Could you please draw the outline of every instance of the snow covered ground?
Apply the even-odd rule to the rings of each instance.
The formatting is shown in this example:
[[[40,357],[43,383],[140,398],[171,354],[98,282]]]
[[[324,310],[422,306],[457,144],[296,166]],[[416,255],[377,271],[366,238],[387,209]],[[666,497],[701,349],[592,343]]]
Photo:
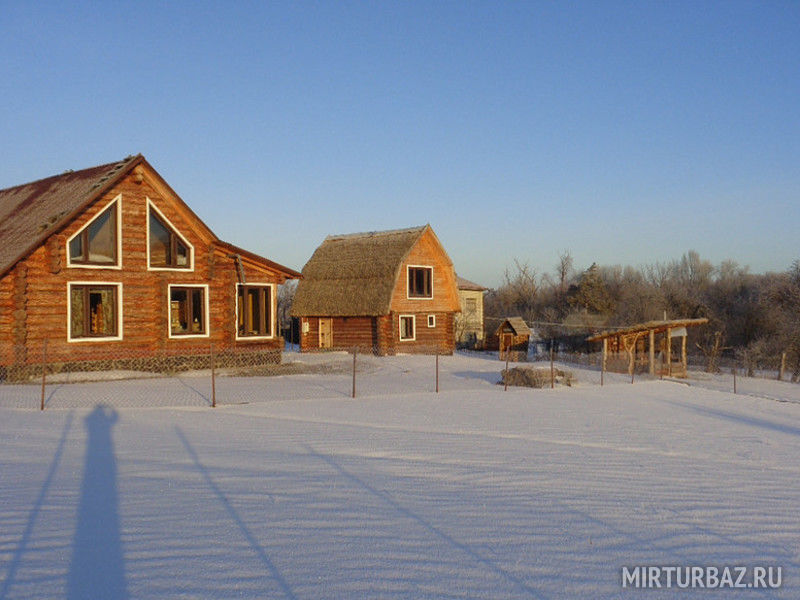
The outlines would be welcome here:
[[[572,367],[579,382],[574,388],[508,390],[496,385],[501,363],[484,356],[441,357],[440,394],[434,394],[433,357],[359,358],[358,398],[350,399],[349,355],[287,356],[287,360],[338,363],[339,372],[273,377],[218,378],[218,409],[209,409],[208,374],[173,378],[55,385],[48,389],[47,410],[38,412],[39,387],[3,385],[0,395],[0,598],[499,598],[800,598],[800,385],[763,380],[738,380],[741,395],[729,393],[725,377],[690,379],[689,384],[608,375],[600,388],[599,373]],[[621,568],[639,566],[782,566],[782,588],[766,590],[623,590]]]

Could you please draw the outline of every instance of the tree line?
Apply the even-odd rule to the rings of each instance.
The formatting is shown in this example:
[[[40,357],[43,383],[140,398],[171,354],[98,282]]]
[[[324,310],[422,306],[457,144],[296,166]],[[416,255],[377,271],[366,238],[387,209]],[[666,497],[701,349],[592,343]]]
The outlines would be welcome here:
[[[587,333],[655,320],[686,318],[708,318],[709,324],[691,332],[689,347],[706,358],[708,370],[716,370],[720,356],[735,357],[750,371],[755,365],[784,358],[796,381],[800,375],[800,259],[784,272],[760,274],[749,273],[749,268],[727,259],[716,266],[690,250],[679,259],[636,267],[592,265],[583,271],[576,270],[570,251],[563,251],[551,272],[539,274],[526,263],[515,259],[513,267],[506,269],[501,285],[487,293],[484,305],[489,330],[494,318],[521,316],[543,337],[572,340],[578,347]]]

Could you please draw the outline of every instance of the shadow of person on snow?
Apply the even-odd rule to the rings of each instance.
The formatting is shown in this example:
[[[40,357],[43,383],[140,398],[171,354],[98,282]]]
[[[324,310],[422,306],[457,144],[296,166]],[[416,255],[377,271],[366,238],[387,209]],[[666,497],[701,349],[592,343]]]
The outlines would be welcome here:
[[[117,486],[117,470],[112,438],[112,428],[118,417],[115,410],[98,405],[84,420],[88,433],[84,468],[70,568],[68,576],[66,599],[73,600],[92,598],[103,598],[107,600],[122,600],[128,598],[124,570],[124,561],[120,533]]]

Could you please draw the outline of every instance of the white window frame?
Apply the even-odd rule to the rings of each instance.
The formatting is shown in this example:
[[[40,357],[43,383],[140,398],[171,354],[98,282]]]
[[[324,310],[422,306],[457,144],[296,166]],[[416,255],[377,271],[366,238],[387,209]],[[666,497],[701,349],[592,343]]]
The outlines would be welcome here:
[[[422,265],[411,264],[407,265],[405,286],[406,298],[409,300],[416,300],[429,301],[434,299],[434,269],[433,265]],[[431,277],[430,281],[431,285],[431,296],[428,297],[424,296],[409,296],[409,285],[410,269],[412,268],[421,268],[430,269],[431,273]]]
[[[435,328],[436,326],[436,315],[434,314],[431,314],[427,315],[427,327],[430,328]]]
[[[410,314],[400,314],[398,321],[398,337],[399,341],[416,341],[416,315]],[[403,337],[403,330],[402,323],[404,318],[411,318],[413,325],[413,337]]]
[[[122,194],[118,194],[115,198],[110,201],[104,206],[82,227],[66,240],[66,259],[68,268],[95,269],[105,269],[122,270]],[[71,259],[71,255],[69,246],[72,240],[83,232],[87,228],[114,203],[117,203],[116,210],[116,264],[101,264],[73,263]]]
[[[68,281],[66,287],[67,309],[66,325],[67,323],[67,343],[73,343],[97,342],[120,341],[123,339],[123,286],[121,282],[94,281]],[[71,286],[113,286],[117,287],[117,336],[93,337],[81,337],[73,338],[71,334]]]
[[[271,339],[275,338],[277,304],[276,291],[276,284],[272,283],[253,282],[248,284],[236,283],[235,291],[236,303],[236,310],[234,324],[235,336],[235,340],[240,341],[258,340]],[[239,287],[271,287],[270,296],[270,328],[271,334],[267,336],[240,336],[238,332],[239,310]]]
[[[146,219],[146,239],[145,243],[146,249],[146,263],[148,271],[194,272],[194,247],[184,236],[180,231],[158,208],[149,197],[146,197],[147,204]],[[189,252],[189,263],[188,267],[153,267],[150,263],[150,210],[155,211],[156,215],[174,232],[187,247]]]
[[[167,329],[168,339],[181,340],[185,339],[206,338],[210,338],[210,301],[209,284],[176,283],[174,284],[168,284],[167,296],[166,300],[167,304]],[[204,311],[204,333],[200,334],[173,334],[172,329],[172,317],[171,312],[172,308],[171,299],[171,292],[173,288],[201,288],[205,290],[204,297],[205,310]]]

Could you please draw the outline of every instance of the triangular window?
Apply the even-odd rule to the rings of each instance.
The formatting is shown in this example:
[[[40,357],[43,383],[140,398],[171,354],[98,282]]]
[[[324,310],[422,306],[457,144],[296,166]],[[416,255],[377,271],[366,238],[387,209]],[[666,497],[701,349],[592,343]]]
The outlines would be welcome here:
[[[114,266],[118,264],[118,228],[117,223],[118,219],[117,202],[115,201],[70,239],[68,243],[69,259],[70,264],[87,265]]]
[[[170,226],[167,222],[158,215],[151,207],[149,214],[149,266],[157,268],[170,268],[187,269],[191,267],[190,247]]]

